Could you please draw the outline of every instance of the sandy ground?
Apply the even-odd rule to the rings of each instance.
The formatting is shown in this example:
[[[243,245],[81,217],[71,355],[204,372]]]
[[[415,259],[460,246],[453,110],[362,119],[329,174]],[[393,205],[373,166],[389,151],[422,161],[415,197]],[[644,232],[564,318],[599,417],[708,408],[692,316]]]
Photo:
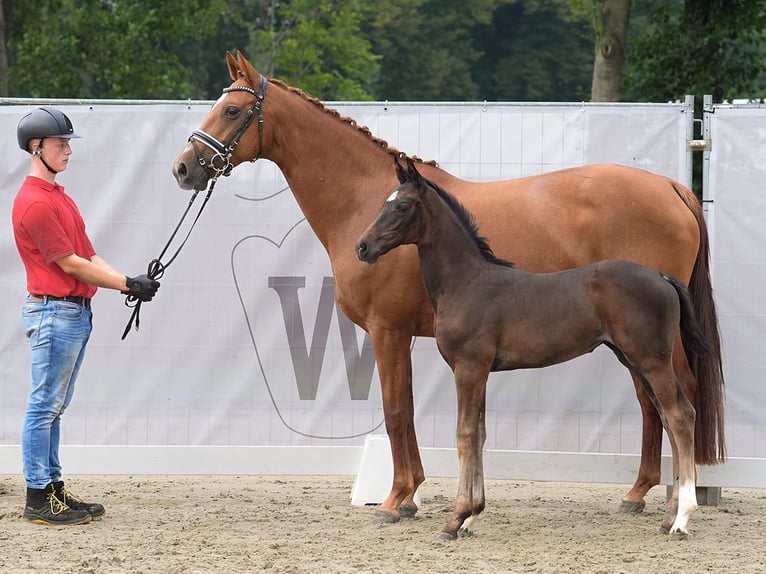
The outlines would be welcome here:
[[[0,476],[0,572],[124,573],[185,573],[219,572],[435,574],[440,573],[656,573],[701,572],[766,573],[766,489],[724,489],[719,507],[700,507],[690,524],[691,538],[673,543],[658,532],[664,509],[664,487],[655,487],[648,497],[646,512],[636,517],[616,512],[626,486],[506,481],[487,481],[487,508],[473,536],[446,543],[437,536],[447,518],[456,488],[455,479],[429,479],[421,488],[421,509],[415,518],[388,525],[374,523],[372,507],[356,508],[349,504],[354,477],[274,476],[67,476],[69,489],[85,498],[100,501],[107,507],[107,517],[87,525],[49,528],[22,521],[23,482],[19,476]]]

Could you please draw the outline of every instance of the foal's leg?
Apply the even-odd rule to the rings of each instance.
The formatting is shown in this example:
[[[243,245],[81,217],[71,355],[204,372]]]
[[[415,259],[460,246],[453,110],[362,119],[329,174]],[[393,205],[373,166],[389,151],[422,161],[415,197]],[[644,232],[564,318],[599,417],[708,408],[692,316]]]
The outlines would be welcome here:
[[[483,511],[485,504],[482,451],[486,435],[485,420],[486,383],[489,369],[481,369],[480,373],[476,374],[476,368],[458,364],[454,370],[457,393],[458,415],[456,437],[459,468],[458,490],[453,515],[442,530],[442,538],[453,539],[458,536],[459,531],[463,534],[470,534],[472,525],[478,515]]]
[[[671,539],[679,540],[688,537],[687,524],[697,507],[695,481],[694,447],[695,409],[682,391],[669,365],[665,370],[653,373],[647,373],[646,377],[655,395],[659,413],[669,437],[673,455],[674,487],[668,513],[664,519],[661,527],[662,531],[669,531]]]
[[[469,536],[473,534],[473,528],[478,518],[478,514],[483,510],[485,498],[483,466],[483,449],[486,442],[486,383],[484,389],[484,396],[480,406],[479,421],[477,443],[477,457],[478,461],[474,469],[474,476],[473,480],[474,488],[474,500],[476,500],[476,489],[478,486],[481,490],[480,494],[482,502],[481,508],[466,519],[463,523],[458,532],[459,536]]]
[[[637,514],[642,512],[645,507],[645,497],[649,490],[661,483],[661,464],[663,429],[663,424],[656,408],[647,394],[639,377],[631,372],[642,415],[642,443],[640,463],[636,480],[633,486],[623,498],[620,508],[622,512]],[[690,369],[679,333],[676,337],[673,354],[673,369],[677,379],[687,399],[694,405],[697,386],[697,381]],[[669,505],[668,512],[675,514],[675,509]]]
[[[385,421],[390,443],[393,463],[393,483],[389,495],[375,511],[376,520],[383,522],[397,522],[400,518],[400,507],[405,516],[413,516],[418,509],[413,500],[416,489],[424,481],[425,477],[417,445],[414,423],[414,413],[412,393],[412,374],[410,349],[411,337],[405,334],[403,330],[377,329],[371,336],[380,378]]]

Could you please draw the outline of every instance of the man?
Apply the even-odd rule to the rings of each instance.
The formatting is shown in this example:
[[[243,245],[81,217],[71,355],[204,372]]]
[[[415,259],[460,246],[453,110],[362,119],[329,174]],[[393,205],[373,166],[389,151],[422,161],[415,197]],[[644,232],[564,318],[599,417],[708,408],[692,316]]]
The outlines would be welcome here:
[[[130,278],[118,272],[97,255],[85,231],[85,224],[75,203],[56,182],[56,175],[67,168],[71,154],[70,139],[78,138],[68,117],[56,108],[41,107],[25,115],[18,124],[17,135],[20,148],[31,154],[31,169],[18,192],[13,205],[12,220],[16,245],[26,271],[28,296],[22,311],[24,328],[31,347],[31,388],[22,434],[23,471],[27,487],[26,503],[23,518],[36,524],[55,525],[83,524],[106,514],[102,504],[83,502],[64,486],[59,455],[60,417],[70,403],[92,326],[91,300],[98,287],[114,289],[143,301],[151,301],[160,284],[146,275]]]

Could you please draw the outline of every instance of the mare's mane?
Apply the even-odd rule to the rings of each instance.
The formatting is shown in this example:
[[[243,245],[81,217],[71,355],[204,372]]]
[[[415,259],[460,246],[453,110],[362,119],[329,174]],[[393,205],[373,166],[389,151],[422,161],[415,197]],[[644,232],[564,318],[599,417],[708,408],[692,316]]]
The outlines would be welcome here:
[[[478,225],[473,216],[457,199],[435,183],[421,176],[423,182],[435,192],[442,200],[456,217],[460,225],[468,234],[478,248],[485,261],[492,264],[508,267],[514,267],[513,263],[495,256],[486,238],[479,235]]]
[[[295,94],[307,101],[323,112],[347,124],[364,135],[376,145],[395,157],[400,158],[406,157],[406,154],[389,145],[386,141],[373,135],[368,127],[359,125],[355,119],[341,115],[337,110],[325,106],[323,102],[317,98],[310,96],[300,89],[289,85],[283,81],[271,77],[268,81],[286,90],[291,93]],[[438,165],[436,161],[432,160],[428,161],[412,156],[411,156],[414,161],[436,167]]]

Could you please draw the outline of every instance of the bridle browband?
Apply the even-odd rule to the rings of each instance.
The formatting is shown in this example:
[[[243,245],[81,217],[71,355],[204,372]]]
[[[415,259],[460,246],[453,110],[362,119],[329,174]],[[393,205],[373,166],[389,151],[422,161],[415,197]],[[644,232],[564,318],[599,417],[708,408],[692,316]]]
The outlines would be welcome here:
[[[184,238],[167,263],[163,263],[162,259],[173,241],[199,193],[199,189],[194,192],[179,222],[159,256],[149,263],[147,275],[154,280],[161,278],[166,270],[174,261],[187,241],[210,198],[218,178],[222,175],[227,177],[234,167],[231,163],[231,157],[238,144],[241,137],[251,124],[256,115],[258,116],[258,129],[259,145],[258,154],[249,161],[254,162],[261,156],[263,143],[263,116],[261,108],[266,92],[268,81],[266,77],[262,75],[260,90],[256,92],[251,86],[233,86],[223,89],[223,93],[242,91],[252,94],[256,99],[252,107],[248,110],[245,119],[230,142],[226,146],[209,134],[201,130],[194,130],[188,140],[192,145],[199,164],[210,173],[210,182],[203,202],[189,228]],[[123,341],[133,326],[138,330],[140,322],[140,312],[142,301],[135,296],[128,294],[125,301],[126,306],[134,308],[122,336]],[[209,163],[205,160],[197,146],[197,141],[211,149],[214,153]],[[222,165],[218,167],[214,164],[219,158]]]
[[[259,150],[256,156],[249,161],[255,162],[261,155],[263,144],[263,123],[262,105],[265,97],[268,84],[266,76],[261,76],[261,84],[259,92],[249,86],[241,85],[231,86],[222,90],[224,94],[236,91],[244,91],[253,95],[256,99],[253,105],[247,112],[244,120],[233,137],[228,144],[224,144],[214,137],[200,129],[194,130],[188,140],[192,144],[198,163],[211,173],[211,178],[215,180],[222,175],[227,177],[234,167],[231,162],[232,155],[239,143],[240,138],[249,127],[257,114],[258,124]],[[212,150],[214,154],[208,162],[200,152],[196,142],[201,143]],[[216,165],[217,161],[221,165]]]

